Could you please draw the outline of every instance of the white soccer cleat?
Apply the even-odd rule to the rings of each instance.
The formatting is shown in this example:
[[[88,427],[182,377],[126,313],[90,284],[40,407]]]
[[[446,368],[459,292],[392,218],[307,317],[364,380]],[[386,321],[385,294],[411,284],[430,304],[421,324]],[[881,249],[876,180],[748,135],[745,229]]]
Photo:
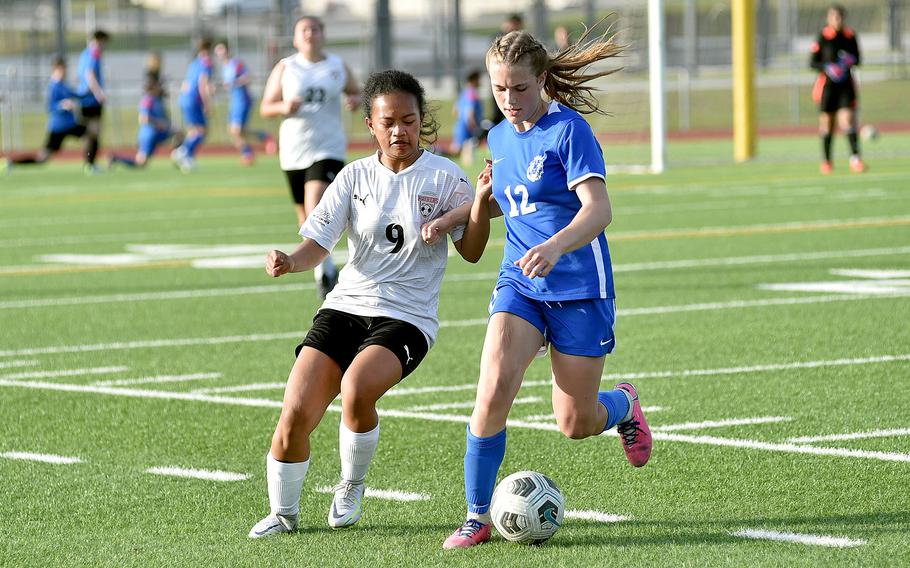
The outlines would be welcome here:
[[[333,528],[343,528],[351,526],[359,520],[363,512],[363,508],[362,501],[365,488],[363,482],[357,484],[349,482],[343,481],[334,488],[335,493],[331,507],[328,516],[328,524]]]
[[[273,513],[261,520],[252,528],[248,534],[249,538],[259,538],[288,533],[296,531],[298,524],[298,515],[284,515]]]

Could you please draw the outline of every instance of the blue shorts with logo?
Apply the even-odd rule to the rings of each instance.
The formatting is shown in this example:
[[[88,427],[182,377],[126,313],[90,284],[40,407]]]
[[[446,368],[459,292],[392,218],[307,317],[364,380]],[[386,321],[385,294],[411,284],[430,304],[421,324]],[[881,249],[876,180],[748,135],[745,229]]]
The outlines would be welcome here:
[[[560,301],[546,301],[529,298],[507,284],[499,282],[492,295],[489,308],[490,315],[500,312],[510,313],[527,321],[536,327],[558,352],[569,355],[596,357],[601,357],[612,352],[616,343],[613,329],[615,321],[615,299],[591,299]]]

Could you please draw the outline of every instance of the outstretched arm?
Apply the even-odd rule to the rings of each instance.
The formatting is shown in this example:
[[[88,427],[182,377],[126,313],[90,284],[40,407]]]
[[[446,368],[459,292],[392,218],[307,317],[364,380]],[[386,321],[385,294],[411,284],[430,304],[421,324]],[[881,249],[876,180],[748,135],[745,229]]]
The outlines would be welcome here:
[[[306,238],[297,248],[294,252],[289,255],[279,250],[273,250],[267,254],[265,266],[266,273],[273,277],[278,277],[288,273],[305,271],[313,268],[320,263],[328,256],[329,252],[314,240]]]

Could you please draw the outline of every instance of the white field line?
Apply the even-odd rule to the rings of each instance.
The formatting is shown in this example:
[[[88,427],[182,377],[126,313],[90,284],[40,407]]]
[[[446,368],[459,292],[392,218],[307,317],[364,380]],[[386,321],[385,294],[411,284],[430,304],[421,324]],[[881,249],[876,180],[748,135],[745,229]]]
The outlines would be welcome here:
[[[859,278],[876,279],[899,279],[910,278],[910,270],[876,270],[854,269],[831,269],[830,273],[834,275]]]
[[[631,519],[631,517],[590,510],[567,510],[564,514],[564,518],[569,519],[589,520],[604,523],[614,523],[627,521]]]
[[[841,548],[861,546],[867,544],[866,540],[820,535],[804,534],[789,532],[783,532],[760,529],[743,529],[730,534],[737,537],[760,540],[767,540],[818,546]]]
[[[286,386],[286,382],[271,382],[269,383],[257,383],[220,387],[215,387],[194,389],[191,393],[198,394],[218,394],[257,391],[267,390],[284,389]]]
[[[860,300],[895,298],[903,298],[910,297],[910,292],[895,293],[858,294],[842,295],[789,297],[755,300],[747,300],[679,305],[619,309],[617,314],[623,317],[634,316],[668,314],[702,311],[711,311],[760,307],[798,305],[802,305]]]
[[[189,381],[211,379],[217,379],[223,377],[222,373],[214,372],[208,372],[206,373],[199,373],[179,375],[169,375],[153,376],[131,379],[97,381],[91,384],[98,386],[126,386],[142,384],[157,383],[182,382]]]
[[[147,473],[166,476],[171,476],[216,481],[241,481],[250,478],[248,474],[229,472],[214,470],[204,470],[175,467],[163,467],[153,467],[146,470]]]
[[[287,207],[274,205],[276,206],[213,208],[202,210],[160,211],[150,211],[137,214],[121,213],[114,215],[89,215],[77,216],[67,215],[63,216],[11,219],[0,221],[0,228],[49,226],[53,227],[70,226],[80,224],[98,225],[102,224],[123,223],[129,221],[139,221],[146,222],[150,221],[203,219],[208,220],[225,217],[241,217],[248,218],[256,214],[266,215],[286,213]]]
[[[282,402],[277,400],[237,398],[199,394],[106,387],[40,382],[25,382],[9,381],[0,379],[0,387],[14,387],[80,393],[99,394],[165,400],[179,400],[262,408],[281,408]],[[874,452],[783,443],[769,443],[750,440],[732,439],[703,436],[693,436],[662,432],[653,432],[654,439],[705,445],[736,447],[768,451],[872,459],[884,461],[910,462],[910,454]],[[470,416],[382,409],[378,413],[384,417],[416,419],[426,421],[466,424],[470,421]],[[506,424],[511,427],[548,431],[558,431],[557,424],[544,424],[510,419]],[[341,406],[330,405],[327,410],[332,412],[341,413]]]
[[[707,436],[695,436],[665,432],[656,432],[652,434],[655,439],[705,445],[732,447],[777,452],[872,459],[884,461],[903,462],[910,462],[910,454],[895,453],[823,447],[788,443],[772,443],[753,440],[723,438]]]
[[[0,240],[0,247],[37,247],[100,243],[120,243],[140,240],[161,239],[162,231],[147,231],[142,232],[90,235],[61,235],[55,238],[50,237],[30,238],[17,238]],[[192,238],[239,236],[288,235],[288,226],[282,223],[268,223],[263,225],[213,228],[188,229],[166,233],[169,238],[184,240]]]
[[[12,361],[0,362],[0,369],[12,368],[29,366],[33,366],[38,364],[38,360],[14,360]]]
[[[761,417],[737,419],[731,419],[715,421],[692,422],[657,426],[652,427],[652,431],[658,431],[663,432],[683,430],[694,430],[735,426],[777,423],[791,421],[792,417],[770,416],[765,417]]]
[[[95,344],[57,346],[0,351],[0,357],[21,354],[35,355],[46,354],[71,353],[121,350],[169,347],[177,347],[203,345],[212,345],[276,340],[297,338],[302,339],[306,332],[301,330],[291,332],[212,337],[143,340]]]
[[[431,499],[431,495],[422,493],[407,492],[396,490],[378,489],[370,487],[366,487],[365,492],[365,497],[404,502],[425,501]],[[316,486],[315,491],[319,493],[331,494],[334,493],[334,488],[329,486]]]
[[[411,411],[432,411],[439,410],[462,409],[471,409],[475,406],[475,401],[470,401],[434,404],[410,407],[405,410]],[[519,397],[513,400],[513,405],[539,403],[544,401],[541,397],[533,396],[527,397]]]
[[[50,454],[43,454],[27,452],[22,452],[11,451],[0,453],[0,457],[9,459],[35,461],[46,463],[67,465],[70,464],[81,463],[84,461],[77,457],[69,457]]]
[[[84,305],[103,303],[176,300],[242,295],[280,293],[314,289],[315,283],[301,283],[240,287],[180,290],[140,293],[48,298],[40,299],[9,300],[0,302],[0,309],[18,309]],[[715,266],[728,266],[785,262],[798,262],[810,260],[850,258],[910,254],[910,246],[900,247],[786,254],[780,255],[763,255],[740,257],[730,257],[622,264],[612,266],[614,273],[659,270],[665,270]],[[494,280],[497,272],[468,274],[454,274],[445,278],[446,282]],[[17,270],[35,267],[31,265],[23,267],[13,267]],[[622,315],[630,315],[625,310]]]
[[[4,375],[0,375],[0,379],[8,381],[12,381],[24,379],[38,379],[68,377],[117,373],[126,371],[130,368],[123,366],[110,366],[108,367],[102,367],[82,368],[66,370],[22,372]]]
[[[899,429],[891,429],[840,434],[800,437],[790,438],[788,441],[792,443],[808,443],[826,441],[845,441],[874,438],[910,436],[910,428],[903,428]]]
[[[784,263],[831,259],[856,258],[874,256],[900,255],[910,253],[910,246],[860,249],[837,251],[827,251],[769,255],[762,255],[697,259],[687,259],[671,261],[662,261],[639,263],[619,264],[613,266],[613,272],[627,272],[676,269],[717,266],[730,266],[758,264]]]

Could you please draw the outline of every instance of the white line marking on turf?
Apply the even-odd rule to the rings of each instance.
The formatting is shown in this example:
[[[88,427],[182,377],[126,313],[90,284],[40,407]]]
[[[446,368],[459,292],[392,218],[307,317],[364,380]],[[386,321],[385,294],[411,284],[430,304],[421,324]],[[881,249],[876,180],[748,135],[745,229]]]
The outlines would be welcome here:
[[[842,548],[859,546],[867,544],[867,541],[858,539],[820,535],[804,534],[789,532],[783,532],[758,529],[744,529],[731,533],[733,536],[751,539],[776,541],[818,546]]]
[[[758,307],[780,306],[840,302],[859,300],[894,298],[903,298],[910,297],[910,292],[899,293],[840,295],[805,297],[792,297],[756,300],[742,300],[723,302],[705,303],[621,309],[619,313],[624,317],[635,316],[680,313],[700,311],[709,311]]]
[[[731,419],[715,421],[692,422],[657,426],[652,427],[652,431],[662,431],[660,432],[683,430],[693,430],[724,427],[776,423],[791,421],[792,417],[770,416],[765,417],[761,417],[737,419]]]
[[[223,375],[217,372],[209,372],[205,373],[201,373],[178,375],[168,375],[154,376],[131,379],[97,381],[91,384],[97,386],[125,386],[141,384],[158,383],[179,382],[221,378]]]
[[[631,517],[613,514],[590,510],[566,510],[564,514],[564,518],[569,519],[589,520],[604,523],[614,523],[627,521],[631,519]]]
[[[147,473],[166,476],[170,476],[217,481],[241,481],[250,478],[248,474],[229,472],[214,470],[204,470],[174,467],[153,467],[146,470]]]
[[[70,377],[92,375],[117,373],[126,371],[130,368],[123,366],[111,366],[107,367],[102,367],[82,368],[66,370],[44,371],[36,371],[16,373],[4,375],[0,375],[0,379],[11,381],[23,379],[34,379],[51,378]]]
[[[470,401],[434,404],[410,407],[406,410],[415,411],[429,411],[438,410],[461,409],[471,409],[475,406],[475,401]],[[539,403],[543,401],[542,397],[532,396],[527,397],[520,397],[513,400],[513,405],[524,404]]]
[[[891,429],[830,435],[812,436],[791,438],[787,441],[794,443],[808,443],[824,441],[843,441],[864,439],[886,437],[898,437],[910,435],[910,428],[903,428],[899,429]]]
[[[191,393],[200,394],[217,394],[256,391],[265,390],[284,389],[286,386],[286,382],[273,382],[269,383],[257,383],[231,386],[194,389]]]
[[[0,301],[0,309],[17,309],[124,302],[175,300],[236,295],[279,293],[313,289],[316,283],[301,283],[276,285],[164,291],[140,293],[16,300]],[[872,256],[901,255],[910,253],[910,246],[900,247],[802,253],[697,259],[690,259],[613,265],[614,272],[627,272],[676,269],[712,266],[723,266],[805,261],[809,260],[853,258]],[[493,280],[498,273],[478,273],[476,274],[455,274],[445,277],[445,282]],[[7,268],[16,271],[34,268],[34,265],[15,267],[0,267],[0,274]]]
[[[409,502],[430,500],[432,495],[421,493],[407,492],[395,490],[390,490],[378,489],[370,487],[366,487],[365,492],[365,497],[396,501]],[[317,486],[315,491],[321,493],[330,494],[334,493],[334,488],[329,486]]]
[[[664,432],[655,432],[652,436],[656,439],[706,445],[733,447],[779,452],[873,459],[884,461],[905,462],[910,462],[910,454],[906,454],[836,448],[830,448],[788,443],[772,443],[753,440],[723,438],[707,436],[693,436]]]
[[[224,397],[190,393],[160,391],[39,382],[25,382],[9,381],[0,379],[0,386],[38,389],[80,393],[85,393],[167,400],[179,400],[263,408],[282,408],[282,402],[277,400]],[[653,437],[661,440],[685,442],[695,444],[737,447],[770,451],[872,459],[887,461],[910,462],[910,454],[903,454],[817,447],[807,445],[766,443],[750,440],[731,439],[703,436],[692,436],[663,432],[654,432]],[[440,422],[451,422],[465,424],[470,420],[470,416],[426,413],[384,409],[379,411],[380,416],[397,417]],[[556,424],[545,424],[515,420],[509,420],[506,425],[536,430],[558,431]],[[342,407],[335,405],[330,405],[327,410],[340,413]]]
[[[38,364],[38,360],[12,360],[14,361],[0,362],[0,369],[13,368],[18,367],[33,366]]]
[[[77,457],[69,457],[50,454],[43,454],[27,452],[21,452],[12,451],[8,452],[0,453],[0,457],[11,459],[22,460],[35,461],[54,464],[69,464],[82,463],[83,460]]]
[[[829,271],[833,275],[872,279],[897,279],[910,278],[910,270],[876,270],[854,269],[833,269]]]
[[[81,345],[57,346],[0,351],[0,356],[17,356],[17,354],[27,354],[31,355],[44,354],[71,353],[169,347],[193,346],[198,345],[212,345],[276,340],[297,338],[302,339],[306,332],[301,330],[292,332],[212,337],[142,340],[123,342]]]

